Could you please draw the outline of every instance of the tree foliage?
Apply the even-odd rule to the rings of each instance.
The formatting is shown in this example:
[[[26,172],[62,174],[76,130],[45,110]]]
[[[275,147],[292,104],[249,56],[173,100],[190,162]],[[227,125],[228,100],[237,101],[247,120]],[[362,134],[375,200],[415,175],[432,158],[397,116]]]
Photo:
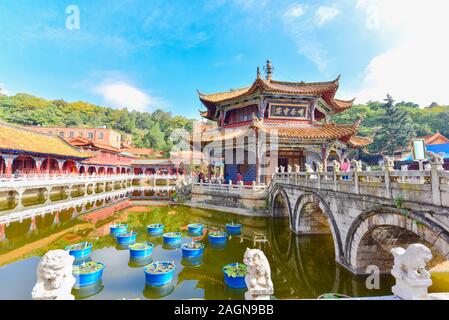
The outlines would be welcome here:
[[[147,112],[129,111],[125,108],[121,109],[115,109],[94,105],[83,101],[67,102],[63,99],[53,100],[47,100],[24,93],[20,93],[13,96],[0,95],[0,118],[7,122],[22,125],[61,126],[97,127],[103,125],[125,134],[131,134],[136,146],[152,148],[165,151],[169,149],[168,140],[173,129],[183,128],[189,131],[192,129],[192,121],[181,116],[174,116],[170,113],[162,110],[157,110],[152,113]]]

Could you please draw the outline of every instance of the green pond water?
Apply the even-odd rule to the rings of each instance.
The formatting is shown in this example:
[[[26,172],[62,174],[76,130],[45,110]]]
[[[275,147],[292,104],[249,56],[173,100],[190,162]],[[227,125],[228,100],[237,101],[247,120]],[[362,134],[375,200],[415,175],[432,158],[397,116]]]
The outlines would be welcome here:
[[[222,269],[224,265],[236,262],[242,262],[246,247],[262,249],[270,262],[275,298],[280,299],[305,298],[315,298],[324,293],[333,292],[354,296],[390,295],[393,279],[389,276],[381,276],[380,289],[367,289],[365,284],[366,276],[355,276],[335,263],[333,242],[331,235],[309,236],[297,236],[289,230],[287,219],[280,219],[245,217],[219,212],[191,208],[183,206],[141,206],[129,208],[98,220],[90,227],[77,231],[77,226],[86,225],[80,218],[61,217],[58,226],[53,223],[54,216],[49,215],[36,220],[37,230],[28,231],[31,222],[14,223],[5,229],[6,240],[0,243],[0,299],[30,299],[31,292],[36,280],[36,269],[41,256],[49,250],[63,248],[69,244],[86,241],[93,242],[92,260],[102,262],[105,266],[102,283],[79,292],[74,290],[77,299],[213,299],[244,299],[244,291],[230,289],[225,286]],[[225,249],[214,249],[208,243],[206,235],[202,241],[205,245],[204,254],[200,265],[192,266],[182,259],[182,249],[167,249],[162,243],[162,237],[151,237],[147,234],[146,225],[153,223],[165,223],[165,232],[176,231],[190,223],[204,223],[206,228],[225,230],[225,224],[231,222],[242,223],[242,235],[229,237]],[[152,261],[174,261],[175,267],[172,285],[157,289],[145,286],[144,266],[136,266],[129,258],[129,251],[118,247],[114,238],[109,235],[109,225],[119,222],[127,223],[130,230],[137,231],[137,242],[148,241],[154,244]],[[183,231],[182,244],[192,240],[187,231]],[[264,239],[267,241],[254,243],[255,239]],[[16,253],[24,251],[22,255],[15,257]]]

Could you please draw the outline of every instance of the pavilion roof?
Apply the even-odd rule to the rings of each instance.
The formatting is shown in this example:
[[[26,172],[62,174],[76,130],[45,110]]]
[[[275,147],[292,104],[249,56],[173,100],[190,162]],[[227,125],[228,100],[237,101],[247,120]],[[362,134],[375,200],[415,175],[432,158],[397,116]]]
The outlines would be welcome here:
[[[349,139],[348,144],[351,146],[355,148],[361,148],[367,146],[372,143],[373,143],[373,139],[368,137],[353,136]]]
[[[45,133],[41,133],[27,129],[2,123],[0,126],[0,150],[8,152],[17,153],[21,151],[27,153],[75,158],[85,159],[90,157],[93,155],[88,152],[81,152],[72,146],[63,139],[58,136]]]
[[[419,138],[426,140],[425,141],[425,143],[428,145],[441,144],[449,143],[449,139],[447,138],[439,132],[437,132],[431,135],[427,135]]]
[[[209,94],[205,94],[198,91],[199,99],[209,110],[200,113],[202,116],[209,119],[213,119],[213,114],[216,108],[217,104],[227,102],[239,98],[250,95],[256,92],[265,92],[277,94],[289,94],[305,96],[321,96],[326,103],[332,108],[334,113],[342,112],[352,106],[355,99],[346,101],[347,100],[334,99],[335,94],[339,87],[340,75],[335,80],[324,82],[291,82],[279,81],[268,79],[256,78],[252,85],[243,88],[235,89],[228,91]]]

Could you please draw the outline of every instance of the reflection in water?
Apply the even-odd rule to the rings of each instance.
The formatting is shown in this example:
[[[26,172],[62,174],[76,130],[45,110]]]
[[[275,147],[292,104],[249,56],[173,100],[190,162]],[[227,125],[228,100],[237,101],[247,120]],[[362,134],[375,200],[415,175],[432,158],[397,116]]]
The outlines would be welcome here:
[[[99,218],[93,213],[89,214],[90,227],[87,232],[73,228],[62,236],[40,246],[40,241],[50,241],[51,237],[65,228],[68,223],[74,226],[86,223],[82,216],[77,217],[48,231],[27,238],[27,234],[22,231],[27,226],[13,227],[21,231],[12,232],[11,224],[10,235],[16,234],[19,240],[12,244],[8,241],[3,243],[0,252],[0,259],[11,250],[35,244],[34,248],[23,254],[19,261],[10,263],[0,269],[0,278],[21,276],[14,266],[21,264],[21,273],[36,274],[36,258],[28,257],[40,256],[50,249],[62,248],[69,244],[84,241],[92,242],[94,246],[91,260],[104,262],[105,267],[101,289],[97,292],[93,290],[87,293],[76,293],[77,298],[90,299],[145,299],[190,299],[194,298],[215,299],[244,299],[244,291],[228,289],[224,283],[222,267],[227,264],[242,261],[246,248],[259,248],[264,251],[270,263],[276,298],[280,299],[293,298],[315,298],[326,292],[335,292],[355,296],[361,296],[391,294],[392,277],[381,278],[381,290],[369,290],[365,288],[365,277],[357,277],[335,263],[332,235],[298,236],[289,231],[288,219],[281,218],[243,217],[219,212],[197,209],[181,206],[138,206],[134,212],[132,207],[120,212],[116,212]],[[183,259],[180,247],[170,248],[163,245],[162,237],[151,237],[147,234],[146,225],[153,223],[165,223],[165,232],[177,231],[191,223],[203,223],[207,229],[225,229],[225,224],[231,222],[242,223],[242,234],[238,236],[229,236],[225,246],[216,248],[210,246],[206,236],[202,240],[205,244],[204,256],[197,261]],[[115,239],[106,231],[109,225],[118,221],[129,224],[129,228],[137,232],[137,242],[147,241],[153,243],[153,252],[149,261],[130,261],[129,252],[126,248],[117,247]],[[176,265],[172,287],[155,289],[146,287],[143,266],[153,261],[174,261]],[[28,299],[30,295],[23,295],[23,292],[30,292],[34,284],[34,279],[19,283],[20,287],[9,285],[0,286],[0,297],[6,297]],[[190,242],[191,238],[185,232],[181,243]]]

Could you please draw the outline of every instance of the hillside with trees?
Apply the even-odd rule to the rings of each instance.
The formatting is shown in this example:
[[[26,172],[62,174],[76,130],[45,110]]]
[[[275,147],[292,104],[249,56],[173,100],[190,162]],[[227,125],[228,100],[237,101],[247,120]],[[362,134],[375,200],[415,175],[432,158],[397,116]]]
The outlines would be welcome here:
[[[47,100],[27,94],[22,93],[12,96],[0,95],[0,120],[21,125],[64,126],[94,127],[105,125],[124,134],[131,134],[135,145],[139,147],[148,147],[167,152],[172,148],[171,143],[168,138],[173,130],[177,128],[184,128],[188,131],[192,131],[192,121],[182,116],[176,116],[161,110],[157,110],[151,113],[147,112],[129,111],[125,109],[116,109],[94,105],[86,102],[67,102],[63,100]],[[365,104],[358,104],[346,111],[333,117],[332,121],[339,123],[353,123],[362,117],[359,135],[373,138],[374,142],[359,155],[366,158],[375,155],[390,155],[405,149],[409,140],[414,137],[432,134],[438,131],[449,138],[449,106],[439,106],[436,102],[425,108],[420,108],[417,104],[410,102],[395,102],[392,96],[387,96],[385,100],[381,102],[376,101]]]
[[[334,116],[332,120],[338,123],[353,123],[362,117],[359,135],[373,138],[373,143],[363,150],[360,156],[365,158],[371,155],[391,155],[397,152],[399,153],[407,148],[407,143],[413,138],[432,134],[438,131],[445,136],[449,138],[449,106],[440,106],[436,103],[432,103],[429,107],[421,108],[416,104],[412,102],[401,102],[395,103],[394,98],[389,95],[382,102],[369,102],[365,104],[354,105],[351,109]]]
[[[47,100],[27,94],[20,93],[13,96],[0,95],[0,119],[7,122],[22,125],[95,127],[105,125],[124,134],[131,134],[135,145],[139,147],[148,147],[163,151],[171,150],[171,143],[168,138],[173,130],[177,128],[184,128],[190,132],[192,125],[192,121],[182,116],[175,116],[168,112],[157,110],[151,113],[147,112],[129,111],[125,109],[116,109],[94,105],[83,101],[73,102],[67,102],[63,100]]]

